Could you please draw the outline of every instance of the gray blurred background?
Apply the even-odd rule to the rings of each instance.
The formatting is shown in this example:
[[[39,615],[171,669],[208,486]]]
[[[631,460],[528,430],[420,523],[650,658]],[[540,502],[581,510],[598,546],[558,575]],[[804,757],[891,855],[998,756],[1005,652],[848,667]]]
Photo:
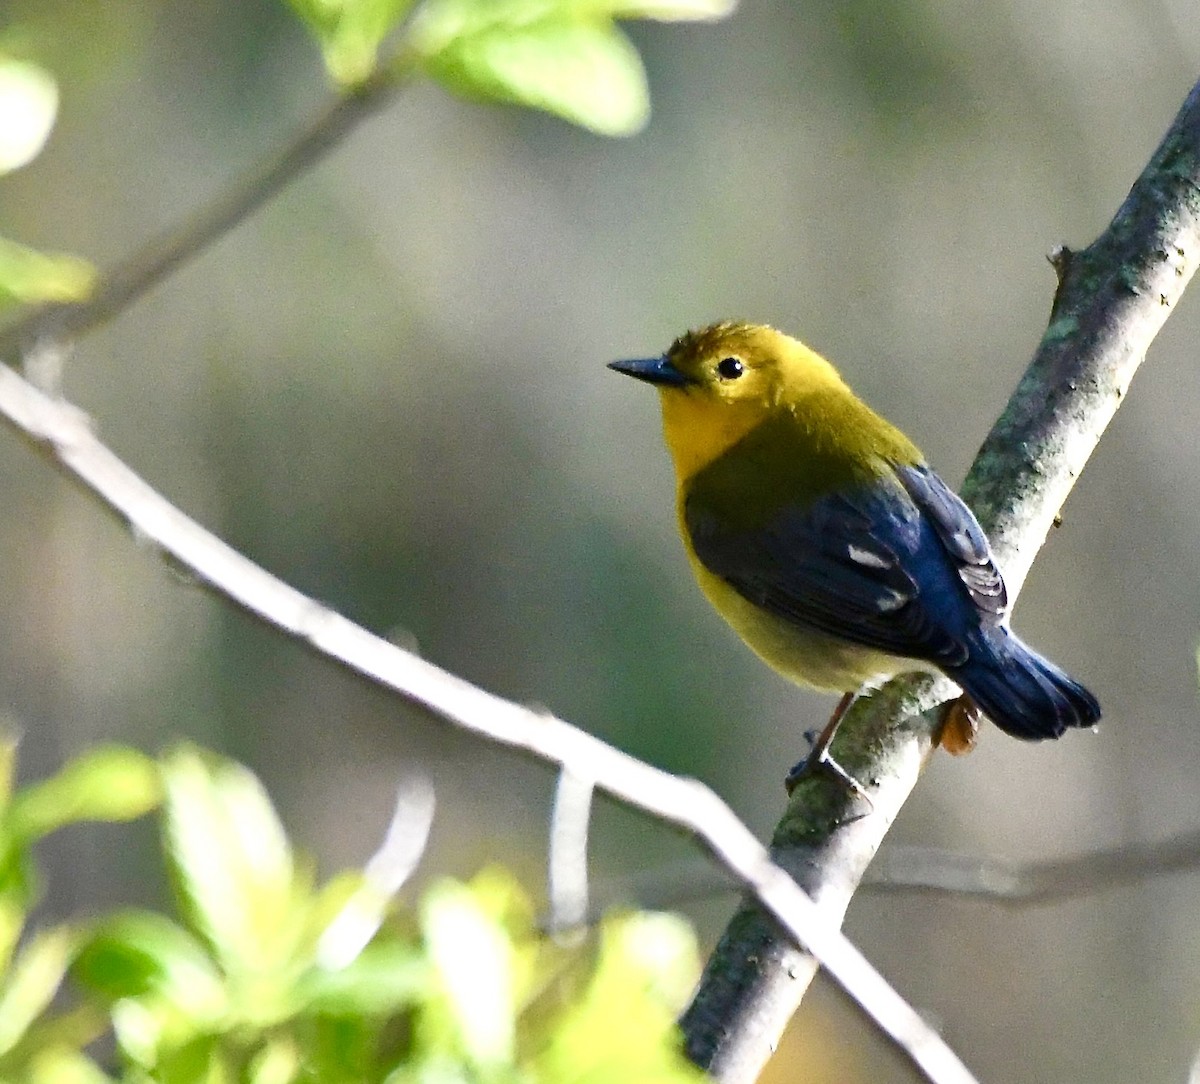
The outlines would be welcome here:
[[[659,352],[683,329],[726,316],[776,323],[833,357],[857,391],[910,434],[956,485],[1043,332],[1055,279],[1043,256],[1058,241],[1081,247],[1103,229],[1194,81],[1200,57],[1200,17],[1186,0],[951,0],[752,3],[717,26],[630,26],[650,70],[655,117],[640,137],[608,142],[545,116],[463,103],[428,85],[411,89],[303,180],[77,350],[64,384],[114,448],[167,495],[267,568],[375,630],[416,642],[426,657],[503,695],[541,704],[640,757],[709,782],[763,836],[783,809],[782,778],[833,699],[799,692],[761,666],[709,610],[689,577],[675,530],[655,396],[603,368],[611,358]],[[22,774],[35,778],[96,741],[122,740],[153,750],[184,736],[242,758],[266,780],[293,835],[329,872],[364,860],[382,836],[399,775],[418,769],[433,777],[440,804],[424,876],[503,859],[540,884],[551,774],[415,714],[187,584],[14,436],[0,436],[0,706],[24,732]],[[1200,367],[1196,363],[1197,304],[1189,298],[1167,326],[1034,569],[1015,616],[1022,634],[1094,687],[1107,711],[1101,730],[1030,748],[989,729],[971,758],[937,757],[894,829],[893,839],[1012,859],[1043,859],[1200,827],[1200,725],[1194,652],[1200,623]],[[277,1],[0,0],[0,25],[19,28],[62,82],[61,120],[43,156],[0,186],[0,232],[111,264],[209,198],[313,114],[328,95],[315,49]],[[1176,876],[1066,904],[1024,910],[874,893],[854,902],[847,930],[989,1083],[1183,1081],[1200,1041],[1200,876]],[[70,832],[49,845],[51,909],[72,914],[163,896],[150,826]],[[912,1073],[831,990],[811,997],[770,1072],[773,1081],[910,1080]],[[594,835],[595,875],[604,880],[692,856],[688,844],[631,814],[603,805]],[[692,909],[707,944],[733,908],[727,896]]]

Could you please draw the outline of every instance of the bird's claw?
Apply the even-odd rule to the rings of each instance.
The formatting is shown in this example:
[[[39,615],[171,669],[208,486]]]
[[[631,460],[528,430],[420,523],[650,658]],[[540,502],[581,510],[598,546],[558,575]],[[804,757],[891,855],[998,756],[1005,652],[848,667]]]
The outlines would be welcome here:
[[[849,692],[842,697],[825,727],[819,732],[812,728],[803,733],[811,748],[807,756],[790,769],[785,779],[785,787],[789,796],[793,793],[803,777],[811,772],[824,769],[845,785],[852,793],[866,801],[873,811],[873,805],[865,787],[830,756],[830,748],[839,726],[855,697]]]
[[[791,769],[785,779],[785,789],[790,796],[804,777],[813,772],[824,771],[830,774],[853,794],[864,801],[868,807],[867,815],[874,811],[874,805],[866,788],[849,772],[840,765],[829,753],[827,744],[814,749]]]

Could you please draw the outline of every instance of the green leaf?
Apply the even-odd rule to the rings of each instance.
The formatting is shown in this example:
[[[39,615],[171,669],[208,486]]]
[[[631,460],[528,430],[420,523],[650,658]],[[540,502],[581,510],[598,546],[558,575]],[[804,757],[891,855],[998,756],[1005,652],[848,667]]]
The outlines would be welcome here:
[[[85,300],[93,292],[97,278],[95,267],[83,260],[69,255],[43,253],[0,236],[0,304]]]
[[[60,987],[77,944],[77,934],[73,930],[58,928],[39,933],[28,941],[17,954],[0,987],[0,1054],[10,1051],[22,1038],[29,1027],[48,1006]]]
[[[299,1054],[294,1043],[287,1037],[280,1036],[269,1040],[264,1047],[253,1059],[248,1069],[247,1078],[248,1084],[292,1084],[297,1078],[301,1067]]]
[[[493,865],[484,868],[472,877],[468,885],[473,897],[483,913],[506,934],[510,947],[510,965],[513,977],[513,1000],[517,1006],[523,1005],[546,978],[537,971],[544,963],[541,958],[544,940],[535,927],[535,910],[527,894],[512,872],[503,866]]]
[[[28,1076],[28,1084],[113,1084],[112,1078],[103,1072],[96,1063],[78,1051],[66,1048],[53,1048],[40,1051],[31,1058]]]
[[[694,937],[686,923],[672,915],[642,913],[606,921],[601,931],[601,948],[595,972],[582,998],[567,1011],[550,1033],[550,1041],[533,1062],[542,1080],[585,1079],[591,1084],[619,1084],[631,1080],[654,1081],[658,1084],[699,1084],[709,1078],[684,1057],[675,1019],[698,975],[699,964]]]
[[[221,976],[201,944],[188,932],[164,916],[148,911],[125,911],[97,923],[85,941],[71,969],[75,981],[111,1002],[152,994],[179,1009],[189,1019],[204,1027],[224,1013],[227,1003]]]
[[[334,80],[343,85],[353,85],[368,77],[376,67],[379,47],[387,36],[402,20],[412,5],[413,0],[287,0],[310,30],[320,46],[326,66]]]
[[[464,1056],[473,1064],[484,1067],[511,1063],[515,1045],[515,1014],[513,950],[506,930],[465,884],[445,879],[429,888],[421,903],[421,923],[428,955],[437,972],[437,978],[444,997],[445,1021],[454,1033]]]
[[[408,1051],[411,1039],[408,1020],[390,1020],[360,1015],[318,1015],[299,1022],[294,1032],[302,1036],[304,1063],[306,1074],[302,1079],[313,1084],[361,1084],[366,1081],[377,1082],[385,1075],[386,1070]]]
[[[649,116],[649,97],[644,70],[636,50],[617,27],[614,19],[648,18],[663,21],[714,20],[729,14],[736,0],[426,0],[413,22],[409,42],[429,73],[452,90],[471,98],[511,102],[548,111],[599,133],[613,136],[634,134],[644,126]]]
[[[510,102],[544,110],[602,134],[615,136],[636,134],[649,119],[649,95],[643,66],[635,48],[609,18],[580,16],[561,11],[525,21],[514,16],[531,5],[500,4],[514,15],[512,22],[474,20],[462,10],[461,0],[432,0],[414,34],[414,45],[424,57],[425,70],[451,90],[471,98]]]
[[[335,970],[314,967],[298,982],[297,997],[308,1010],[333,1015],[390,1015],[416,1004],[428,989],[433,973],[424,956],[411,946],[393,942],[369,945],[346,967]]]
[[[137,750],[122,746],[102,746],[88,752],[66,765],[57,775],[19,791],[11,802],[7,824],[22,840],[36,839],[66,825],[83,821],[125,821],[140,817],[158,805],[162,792],[158,769],[154,761]]]
[[[230,977],[254,977],[255,983],[264,978],[286,982],[307,926],[309,899],[306,886],[297,875],[292,849],[269,798],[258,779],[242,765],[202,755],[193,748],[183,747],[165,758],[162,768],[166,787],[163,824],[167,859],[188,921],[207,942]],[[273,1011],[259,987],[246,1011]]]
[[[0,175],[25,165],[40,153],[54,124],[58,105],[58,90],[56,82],[48,72],[34,64],[0,54]]]
[[[24,877],[13,874],[10,869],[3,892],[0,896],[0,971],[6,970],[24,927],[28,907],[34,894],[28,883],[30,875],[27,870],[23,870]],[[22,850],[22,857],[28,858]],[[27,866],[27,862],[18,865]]]
[[[117,1045],[124,1055],[143,1066],[152,1067],[158,1062],[158,1049],[162,1031],[162,1022],[154,1011],[139,999],[123,999],[113,1004],[111,1013],[114,1034]]]
[[[128,1000],[114,1004],[112,1013],[114,1030],[119,1048],[124,1055],[147,1071],[143,1073],[128,1073],[126,1079],[133,1084],[148,1084],[152,1081],[164,1084],[226,1084],[237,1079],[217,1035],[199,1035],[178,1043],[164,1033],[163,1022],[139,1001]]]

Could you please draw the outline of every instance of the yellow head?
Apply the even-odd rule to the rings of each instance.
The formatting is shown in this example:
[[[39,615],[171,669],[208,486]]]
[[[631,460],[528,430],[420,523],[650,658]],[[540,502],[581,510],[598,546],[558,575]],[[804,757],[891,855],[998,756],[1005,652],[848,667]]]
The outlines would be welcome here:
[[[723,453],[759,425],[781,412],[802,413],[812,396],[852,396],[832,365],[800,342],[769,326],[724,322],[680,336],[661,358],[611,362],[611,368],[654,384],[660,392],[666,439],[681,479],[687,478]]]

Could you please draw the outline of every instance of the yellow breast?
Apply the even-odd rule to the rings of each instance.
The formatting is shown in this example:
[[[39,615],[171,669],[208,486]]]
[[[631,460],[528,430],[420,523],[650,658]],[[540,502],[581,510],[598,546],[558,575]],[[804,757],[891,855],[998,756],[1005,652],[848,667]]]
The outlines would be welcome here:
[[[734,630],[764,662],[796,684],[819,689],[843,692],[855,690],[865,685],[875,687],[897,673],[919,667],[911,660],[903,660],[831,637],[818,631],[804,628],[766,611],[750,602],[726,582],[706,569],[695,554],[683,518],[683,491],[681,486],[678,496],[680,531],[695,578],[708,600]]]

